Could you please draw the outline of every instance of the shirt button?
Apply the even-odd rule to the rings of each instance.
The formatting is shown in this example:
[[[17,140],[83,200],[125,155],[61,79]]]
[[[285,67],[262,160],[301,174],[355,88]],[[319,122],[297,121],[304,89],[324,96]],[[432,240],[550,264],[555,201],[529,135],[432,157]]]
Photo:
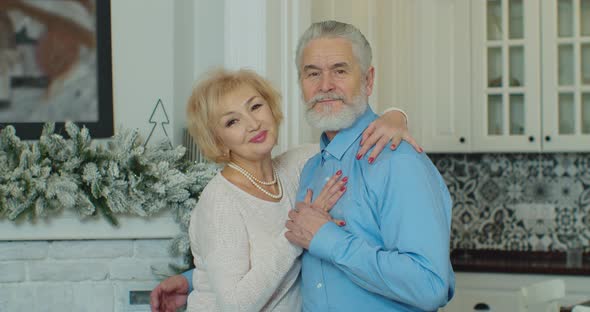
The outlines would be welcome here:
[[[318,283],[316,286],[318,289],[322,287],[323,286],[322,283]]]
[[[331,177],[329,177],[329,176],[325,178],[325,182],[328,182],[329,181]]]

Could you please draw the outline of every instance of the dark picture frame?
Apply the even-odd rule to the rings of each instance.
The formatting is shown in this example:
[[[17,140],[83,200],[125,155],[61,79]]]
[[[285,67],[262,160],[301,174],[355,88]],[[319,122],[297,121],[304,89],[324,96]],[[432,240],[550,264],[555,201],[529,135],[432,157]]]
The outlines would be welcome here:
[[[93,99],[92,103],[94,120],[90,121],[86,120],[72,120],[68,118],[63,118],[63,120],[42,120],[30,122],[17,121],[13,122],[6,120],[0,119],[0,125],[0,130],[9,125],[15,126],[17,136],[25,140],[33,140],[38,139],[46,122],[55,122],[55,128],[57,133],[63,133],[64,125],[65,121],[73,121],[79,126],[88,128],[93,138],[106,138],[110,137],[114,134],[113,119],[113,103],[112,70],[111,41],[111,31],[110,0],[93,0],[89,1],[78,1],[91,6],[95,15],[96,27],[94,32],[96,43],[93,49],[87,49],[92,53],[96,53],[95,69],[96,81],[92,81],[91,85],[97,88],[91,92]],[[35,81],[43,81],[42,77],[33,79],[26,76],[23,80],[29,79],[28,83],[39,83]],[[86,72],[90,79],[94,78],[92,70]],[[11,86],[14,86],[17,80],[13,79]],[[81,84],[78,88],[83,89],[85,85]],[[0,118],[2,115],[2,107],[0,107]],[[65,0],[52,0],[56,2]],[[39,103],[39,105],[44,105],[44,103]],[[82,93],[86,92],[82,89]]]

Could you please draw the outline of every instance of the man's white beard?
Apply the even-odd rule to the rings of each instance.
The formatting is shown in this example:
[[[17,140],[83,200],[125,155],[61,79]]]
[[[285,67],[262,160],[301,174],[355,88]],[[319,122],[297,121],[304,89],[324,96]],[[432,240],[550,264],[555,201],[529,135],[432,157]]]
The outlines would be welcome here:
[[[306,119],[310,125],[323,131],[338,131],[349,127],[353,125],[357,118],[364,114],[368,105],[365,89],[361,88],[360,93],[353,98],[351,102],[345,102],[344,96],[339,95],[331,92],[316,95],[309,101],[307,103]],[[325,105],[316,102],[327,99],[331,99],[344,101],[338,112],[332,112],[333,105]],[[314,105],[322,105],[322,109],[320,112],[316,111]]]

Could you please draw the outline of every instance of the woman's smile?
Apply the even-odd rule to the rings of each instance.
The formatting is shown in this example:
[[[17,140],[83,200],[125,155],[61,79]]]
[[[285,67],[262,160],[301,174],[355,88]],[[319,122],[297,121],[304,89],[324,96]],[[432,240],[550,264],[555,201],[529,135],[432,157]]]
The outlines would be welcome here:
[[[268,131],[266,130],[262,130],[264,131],[261,131],[256,135],[249,140],[249,142],[254,143],[261,143],[265,141],[267,137]]]

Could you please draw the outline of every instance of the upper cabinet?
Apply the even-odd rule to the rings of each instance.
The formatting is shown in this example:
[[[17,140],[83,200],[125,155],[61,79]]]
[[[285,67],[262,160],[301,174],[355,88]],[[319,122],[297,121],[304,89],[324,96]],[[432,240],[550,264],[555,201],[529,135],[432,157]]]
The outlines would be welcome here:
[[[471,1],[472,90],[472,123],[473,135],[472,150],[477,151],[539,151],[542,145],[539,138],[541,133],[540,44],[539,1],[509,0],[497,0],[483,1]]]
[[[410,103],[421,107],[422,116],[419,125],[410,113],[410,130],[415,136],[419,127],[422,132],[422,144],[427,152],[469,152],[471,148],[472,137],[471,122],[471,71],[470,56],[471,52],[470,39],[470,0],[420,0],[418,9],[420,22],[415,34],[418,38],[417,53],[420,59],[416,64],[419,77],[419,91],[416,97],[416,103]]]
[[[422,44],[419,68],[424,95],[418,101],[422,107],[422,130],[424,146],[431,152],[487,152],[590,151],[590,1],[578,0],[549,0],[537,1],[515,0],[445,0],[435,3],[424,0],[423,3],[436,6],[441,15],[433,15],[432,8],[422,8],[421,28],[417,33]]]
[[[542,1],[540,31],[542,35],[541,55],[542,59],[542,65],[543,129],[543,151],[590,151],[590,1],[584,0],[553,0],[551,1]]]

